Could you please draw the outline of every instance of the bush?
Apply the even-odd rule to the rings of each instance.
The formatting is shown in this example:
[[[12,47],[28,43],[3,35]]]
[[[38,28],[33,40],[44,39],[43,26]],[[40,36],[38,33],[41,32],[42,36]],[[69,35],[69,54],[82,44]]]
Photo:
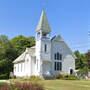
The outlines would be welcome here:
[[[42,77],[46,80],[53,80],[54,78],[54,77],[50,75],[46,75]]]
[[[42,78],[38,76],[31,76],[29,80],[33,81],[34,80],[42,80]]]
[[[6,73],[7,74],[0,74],[0,79],[8,79],[9,77],[10,76]]]
[[[68,75],[64,73],[60,73],[56,75],[55,78],[56,79],[61,79],[66,76]]]
[[[0,88],[0,90],[45,90],[42,86],[38,84],[28,83],[20,83],[16,82],[15,84],[9,84],[11,85],[6,84]]]
[[[57,74],[55,77],[56,79],[69,80],[78,80],[80,79],[76,76],[71,74],[71,75],[63,73],[59,73],[61,74]]]
[[[73,75],[67,75],[61,79],[66,80],[79,80],[79,78],[77,76]]]

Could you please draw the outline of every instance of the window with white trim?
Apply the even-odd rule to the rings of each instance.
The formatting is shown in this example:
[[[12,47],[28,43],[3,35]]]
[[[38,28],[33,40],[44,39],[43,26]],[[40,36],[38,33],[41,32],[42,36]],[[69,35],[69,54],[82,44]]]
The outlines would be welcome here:
[[[54,65],[54,70],[57,71],[61,71],[62,69],[62,62],[55,62]]]
[[[45,43],[45,52],[47,52],[47,45]]]
[[[54,59],[57,60],[62,60],[62,54],[61,54],[58,52],[54,54]]]

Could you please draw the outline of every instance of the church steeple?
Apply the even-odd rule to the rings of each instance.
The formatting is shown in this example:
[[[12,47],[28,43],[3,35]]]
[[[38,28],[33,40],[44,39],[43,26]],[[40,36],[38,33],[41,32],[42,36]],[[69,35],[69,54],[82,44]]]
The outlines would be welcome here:
[[[39,22],[37,26],[36,32],[38,32],[42,31],[42,33],[49,34],[51,32],[51,28],[50,28],[46,14],[44,9],[43,9]]]

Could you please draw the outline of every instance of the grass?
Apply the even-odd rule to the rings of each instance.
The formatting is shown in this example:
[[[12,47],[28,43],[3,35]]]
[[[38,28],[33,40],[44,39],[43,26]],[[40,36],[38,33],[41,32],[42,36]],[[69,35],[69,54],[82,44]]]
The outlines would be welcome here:
[[[87,80],[87,81],[86,80],[41,80],[41,81],[38,81],[39,83],[42,83],[46,89],[46,90],[90,90],[90,80]],[[17,82],[18,81],[18,82],[26,82],[26,81],[29,82],[27,79],[12,79],[11,81]],[[30,81],[31,82],[31,81]]]
[[[0,87],[4,85],[5,84],[7,83],[3,82],[0,82]]]
[[[76,81],[70,80],[71,81],[67,80],[48,80],[44,81],[41,81],[44,85],[47,90],[90,90],[90,81],[78,81],[74,80]]]

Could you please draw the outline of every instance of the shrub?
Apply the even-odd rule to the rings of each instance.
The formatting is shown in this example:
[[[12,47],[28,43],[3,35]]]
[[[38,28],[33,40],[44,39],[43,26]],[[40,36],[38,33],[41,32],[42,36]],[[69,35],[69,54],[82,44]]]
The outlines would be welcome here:
[[[0,74],[0,79],[8,79],[9,77],[7,73],[5,74]]]
[[[54,77],[50,75],[46,75],[42,77],[46,80],[50,80],[54,79]]]
[[[77,76],[73,75],[67,75],[61,79],[66,80],[79,80],[79,78]]]
[[[61,79],[66,76],[68,75],[64,73],[60,73],[56,75],[55,78],[56,79]]]
[[[61,73],[59,74],[58,74],[54,77],[57,79],[70,80],[78,80],[80,79],[76,76],[71,74],[69,75],[70,74]]]
[[[38,76],[31,76],[29,80],[33,81],[34,80],[42,80],[42,78]]]
[[[9,84],[11,85],[6,84],[0,88],[0,90],[45,90],[42,86],[38,84],[28,83],[20,83],[16,82],[15,84]]]

